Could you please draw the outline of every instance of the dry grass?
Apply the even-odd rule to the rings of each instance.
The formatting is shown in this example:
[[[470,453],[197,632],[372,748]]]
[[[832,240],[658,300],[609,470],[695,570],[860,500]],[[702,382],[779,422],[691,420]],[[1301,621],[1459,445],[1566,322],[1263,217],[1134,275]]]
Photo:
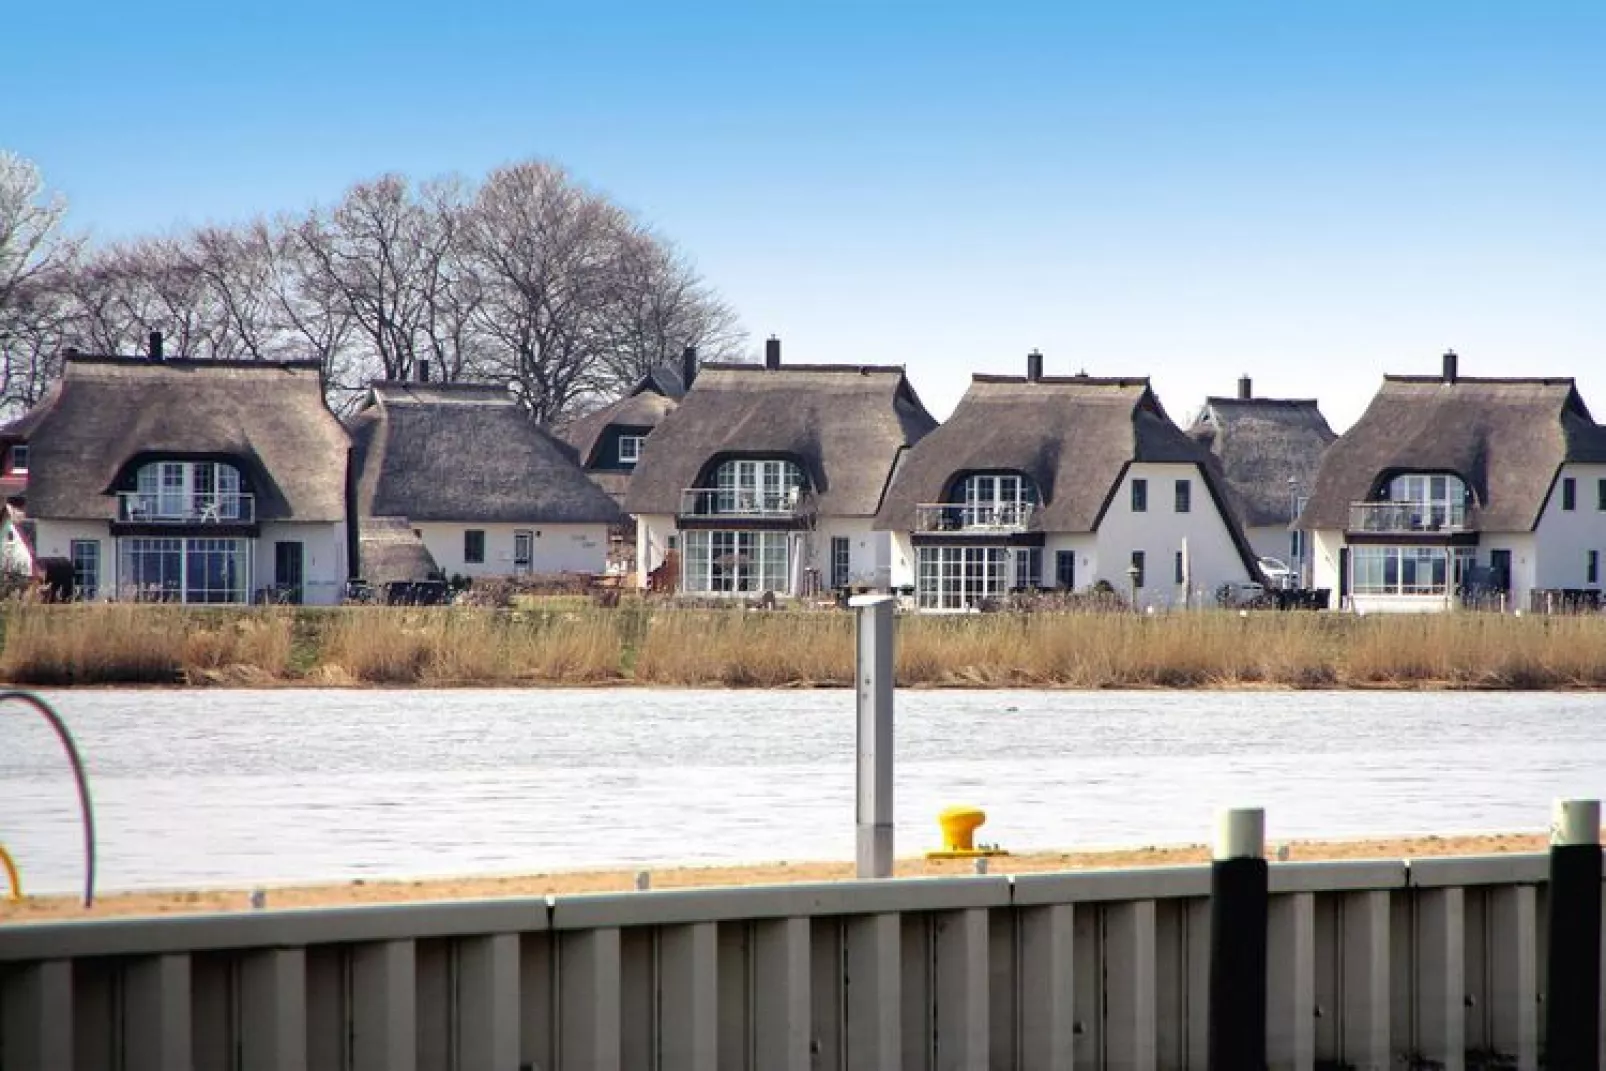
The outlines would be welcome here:
[[[622,680],[655,685],[755,687],[849,684],[854,670],[853,616],[827,612],[666,609],[633,602],[618,609],[497,610],[472,608],[211,609],[122,605],[63,607],[21,605],[9,609],[0,676],[17,683],[345,683],[432,686],[463,684],[586,684]],[[1553,688],[1606,686],[1606,616],[1523,617],[1469,614],[1352,617],[1331,614],[1203,612],[1152,616],[1103,612],[903,617],[898,624],[897,677],[904,686],[995,687],[1390,687]]]

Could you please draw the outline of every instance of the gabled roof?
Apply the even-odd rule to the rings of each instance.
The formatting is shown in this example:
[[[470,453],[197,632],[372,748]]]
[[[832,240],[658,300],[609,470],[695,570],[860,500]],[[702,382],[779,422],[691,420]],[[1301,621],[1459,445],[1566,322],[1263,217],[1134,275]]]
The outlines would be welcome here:
[[[651,429],[655,428],[678,404],[675,398],[649,389],[639,389],[613,404],[579,418],[561,429],[560,435],[576,452],[582,465],[589,468],[597,464],[596,451],[606,429],[614,425]]]
[[[1231,504],[1238,510],[1240,523],[1248,527],[1285,526],[1292,520],[1293,501],[1289,480],[1294,480],[1294,494],[1308,495],[1325,450],[1337,437],[1323,417],[1315,400],[1221,397],[1210,397],[1187,433],[1214,454],[1219,461],[1229,489]]]
[[[349,438],[325,403],[319,363],[315,361],[263,362],[68,356],[61,381],[25,419],[30,449],[27,493],[30,516],[42,519],[111,520],[117,512],[112,486],[127,464],[141,455],[229,457],[241,462],[256,498],[257,520],[339,521],[345,518],[345,478]]]
[[[362,520],[358,543],[359,575],[371,585],[426,581],[438,575],[438,566],[420,537],[416,534],[407,518],[393,517],[369,517]]]
[[[1254,557],[1224,502],[1221,478],[1213,457],[1185,434],[1168,418],[1146,378],[1043,377],[1037,378],[977,374],[949,420],[909,452],[876,519],[876,529],[913,531],[917,505],[944,501],[954,480],[970,472],[1015,471],[1030,476],[1043,500],[1032,516],[1031,529],[1056,532],[1094,532],[1129,463],[1136,462],[1197,464],[1250,573],[1254,574]]]
[[[777,456],[795,459],[807,473],[818,513],[841,516],[872,516],[878,508],[889,477],[902,450],[923,438],[936,424],[911,387],[901,366],[807,365],[705,364],[678,407],[655,430],[626,494],[626,509],[633,514],[673,514],[678,511],[682,489],[697,486],[712,462],[727,456]]]
[[[452,383],[407,383],[382,381],[372,384],[367,400],[349,422],[356,451],[358,517],[407,517],[410,521],[612,523],[620,516],[614,502],[583,473],[571,449],[532,421],[503,387]]]
[[[1349,504],[1369,500],[1386,480],[1401,472],[1439,472],[1455,474],[1467,482],[1475,500],[1467,525],[1488,531],[1529,531],[1536,525],[1559,467],[1566,462],[1606,462],[1606,432],[1594,423],[1571,378],[1518,378],[1498,379],[1388,376],[1359,421],[1327,450],[1299,526],[1307,530],[1347,528]]]

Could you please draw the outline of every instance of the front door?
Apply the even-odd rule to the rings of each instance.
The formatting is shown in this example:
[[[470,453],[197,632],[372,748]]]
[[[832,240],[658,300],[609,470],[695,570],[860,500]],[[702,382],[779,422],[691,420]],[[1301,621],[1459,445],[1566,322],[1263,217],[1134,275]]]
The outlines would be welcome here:
[[[1339,598],[1338,607],[1343,610],[1350,590],[1350,551],[1348,547],[1340,548],[1339,557],[1338,575],[1339,585]]]
[[[1509,592],[1511,585],[1511,551],[1497,549],[1490,552],[1491,585],[1497,592]]]
[[[516,573],[527,573],[531,571],[533,562],[533,542],[534,534],[532,530],[516,530],[514,534],[514,569]]]
[[[304,589],[304,544],[299,541],[280,541],[275,543],[275,588],[278,601],[299,604],[303,601]]]

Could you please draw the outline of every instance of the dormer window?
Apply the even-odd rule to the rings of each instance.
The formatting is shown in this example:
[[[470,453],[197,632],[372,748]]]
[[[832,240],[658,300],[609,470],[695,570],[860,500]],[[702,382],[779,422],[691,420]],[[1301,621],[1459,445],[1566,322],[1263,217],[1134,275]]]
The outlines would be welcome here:
[[[964,527],[1022,527],[1038,502],[1037,490],[1029,478],[1019,473],[977,474],[966,477],[961,488]]]
[[[16,474],[27,474],[29,465],[28,463],[29,449],[28,445],[19,443],[12,446],[9,453],[9,471]]]
[[[1412,516],[1412,528],[1432,531],[1464,527],[1467,498],[1466,485],[1459,477],[1446,474],[1409,474],[1393,477],[1388,486],[1388,501],[1409,509]]]
[[[250,521],[254,519],[252,495],[242,493],[242,481],[239,469],[229,463],[208,461],[160,461],[142,465],[135,475],[135,492],[122,494],[121,519],[132,522],[206,523]]]
[[[620,464],[635,465],[639,460],[645,439],[645,435],[620,435],[618,439],[618,460]]]
[[[800,467],[792,461],[779,459],[751,460],[742,459],[723,462],[715,472],[715,512],[720,513],[789,513],[795,510],[804,485],[804,476]]]

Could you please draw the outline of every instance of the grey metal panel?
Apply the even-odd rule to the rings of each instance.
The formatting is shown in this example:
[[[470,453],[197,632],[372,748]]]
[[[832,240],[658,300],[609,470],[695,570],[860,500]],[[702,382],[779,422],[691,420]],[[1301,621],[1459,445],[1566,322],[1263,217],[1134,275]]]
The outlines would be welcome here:
[[[49,960],[6,970],[0,977],[0,1067],[22,1071],[52,1071],[73,1067],[74,1000],[72,963],[65,960]]]
[[[1126,1071],[1154,1071],[1158,1067],[1156,1008],[1156,904],[1152,899],[1105,905],[1104,968],[1106,983],[1104,1018],[1105,1066]]]
[[[897,914],[880,914],[847,920],[845,928],[846,954],[844,1033],[847,1071],[888,1071],[902,1066],[901,1039],[902,980],[901,919]]]
[[[549,1071],[557,1066],[556,995],[556,978],[555,935],[548,933],[526,933],[520,938],[519,995],[521,1030],[521,1061],[523,1066]]]
[[[813,1013],[811,988],[811,932],[808,918],[757,921],[753,931],[752,1023],[753,1067],[765,1071],[807,1071],[811,1066],[810,1038]],[[829,990],[819,996],[829,998]]]
[[[935,1071],[968,1071],[989,1066],[990,1051],[989,950],[989,918],[986,909],[975,908],[934,917],[935,970],[934,975]]]
[[[1465,1028],[1465,936],[1464,893],[1461,888],[1434,888],[1420,891],[1416,905],[1416,1033],[1414,1051],[1421,1058],[1438,1062],[1447,1071],[1462,1071],[1466,1049]]]
[[[903,1071],[933,1071],[935,1066],[937,1030],[935,1019],[936,985],[935,915],[920,913],[901,914],[899,994],[901,1006],[897,1013]]]
[[[549,922],[547,899],[510,899],[219,914],[15,924],[0,927],[0,962],[113,955],[148,955],[233,948],[300,947],[324,943],[409,939],[544,930]]]
[[[1330,892],[1404,888],[1409,882],[1409,868],[1404,860],[1381,860],[1377,861],[1315,861],[1272,864],[1269,869],[1268,887],[1271,894],[1314,892]]]
[[[240,1035],[241,1071],[304,1071],[307,1067],[307,1027],[306,954],[300,949],[271,949],[246,955],[240,967]]]
[[[454,1071],[518,1071],[520,1062],[519,939],[517,933],[465,938],[457,941],[453,1028],[455,1058],[451,1065]]]
[[[659,971],[660,1036],[657,1055],[661,1071],[714,1071],[718,1061],[718,925],[710,921],[668,928],[659,935]]]
[[[1315,1062],[1316,995],[1315,896],[1310,892],[1274,896],[1269,903],[1267,995],[1267,1051],[1269,1071],[1311,1071]]]
[[[1484,935],[1486,946],[1484,981],[1488,1048],[1514,1060],[1519,1071],[1536,1071],[1538,1064],[1538,997],[1537,948],[1540,933],[1537,921],[1536,888],[1520,885],[1487,889]]]
[[[630,927],[619,930],[619,1031],[620,1064],[626,1069],[651,1067],[658,1052],[662,1014],[660,977],[661,963],[658,953],[659,932],[651,927]]]
[[[354,1058],[355,1002],[357,983],[355,964],[360,946],[323,945],[304,950],[308,1071],[366,1071]],[[403,1071],[409,1071],[410,1064],[399,1064]],[[407,1033],[407,1043],[411,1052],[411,1034]],[[409,960],[408,986],[410,991],[411,977]]]
[[[453,945],[447,940],[433,938],[415,942],[415,990],[414,1017],[415,1057],[417,1071],[451,1071],[450,1065],[455,1055],[452,1044],[455,1014],[452,997],[455,986]]]
[[[717,1066],[724,1071],[745,1071],[754,1066],[753,1018],[757,1002],[762,996],[762,984],[757,978],[754,953],[755,930],[764,926],[785,925],[788,919],[779,923],[762,920],[726,923],[718,925],[716,974],[717,988]],[[806,1040],[806,1021],[803,1034]]]
[[[1203,896],[1209,893],[1209,868],[1189,866],[1019,875],[1014,879],[1014,903],[1021,906],[1057,903],[1087,903],[1103,901],[1131,901]]]
[[[365,945],[354,950],[352,958],[352,1049],[351,1058],[353,1071],[412,1071],[416,1065],[417,1042],[414,1022],[417,997],[416,972],[416,947],[413,941],[395,940]]]
[[[845,917],[828,917],[809,920],[810,958],[810,1045],[815,1067],[840,1071],[847,1067],[846,1032],[847,1008],[848,954],[847,932],[855,920]]]
[[[551,927],[565,930],[607,926],[674,925],[706,921],[815,916],[841,914],[876,914],[894,911],[928,911],[1008,906],[1011,894],[1010,878],[1001,875],[945,878],[917,878],[707,889],[681,889],[619,894],[592,894],[555,898]]]
[[[211,952],[190,957],[191,991],[191,1060],[196,1068],[223,1068],[232,1066],[240,1040],[237,1019],[232,1010],[242,1003],[240,957],[235,953]]]
[[[558,1012],[560,1045],[558,1066],[565,1071],[619,1071],[621,1065],[621,933],[616,927],[563,935],[559,945],[559,981]]]
[[[1019,1065],[1023,1071],[1073,1071],[1075,1037],[1074,970],[1075,906],[1065,904],[1028,908],[1020,911],[1019,980]]]
[[[1409,862],[1410,885],[1421,888],[1528,883],[1536,884],[1548,881],[1548,857],[1543,854],[1510,854],[1475,857],[1447,857],[1416,859]]]
[[[125,1071],[189,1071],[192,1065],[191,973],[189,955],[165,954],[137,959],[126,968],[124,994],[126,1013],[124,1021]]]
[[[1339,1018],[1341,1033],[1338,1058],[1354,1066],[1357,1071],[1386,1071],[1391,1065],[1390,930],[1392,901],[1387,891],[1366,891],[1343,894],[1337,950],[1340,965]]]
[[[1020,973],[1019,969],[1021,912],[998,910],[986,911],[989,919],[987,985],[989,997],[989,1049],[987,1066],[993,1068],[1019,1069],[1021,1060],[1019,1031]]]

